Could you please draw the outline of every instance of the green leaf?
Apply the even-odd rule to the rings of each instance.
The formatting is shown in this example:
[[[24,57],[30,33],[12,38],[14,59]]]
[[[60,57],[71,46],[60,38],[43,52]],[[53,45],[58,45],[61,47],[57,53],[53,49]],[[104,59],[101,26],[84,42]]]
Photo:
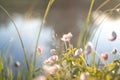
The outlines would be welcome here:
[[[3,68],[3,63],[0,59],[0,71],[3,70],[4,66]]]

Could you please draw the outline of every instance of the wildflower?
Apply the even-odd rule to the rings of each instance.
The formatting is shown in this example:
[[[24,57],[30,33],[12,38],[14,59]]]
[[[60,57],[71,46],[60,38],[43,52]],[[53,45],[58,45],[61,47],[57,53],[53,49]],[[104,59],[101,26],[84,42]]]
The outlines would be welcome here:
[[[83,73],[80,75],[80,80],[89,80],[89,73],[87,72]]]
[[[16,66],[14,67],[19,67],[20,66],[20,62],[18,61],[16,61],[14,65]]]
[[[33,80],[46,80],[46,77],[44,76],[38,76],[38,77]]]
[[[45,59],[44,64],[53,64],[53,63],[58,61],[58,56],[56,55],[54,55],[52,56],[46,60]]]
[[[69,39],[70,38],[71,39],[73,35],[72,34],[70,31],[67,35]]]
[[[116,32],[114,30],[109,36],[109,40],[112,41],[116,40],[117,36]]]
[[[38,46],[37,50],[40,56],[41,55],[42,55],[43,52],[43,48],[39,46]]]
[[[106,52],[101,54],[102,57],[105,61],[108,60],[108,53]]]
[[[64,34],[62,38],[60,39],[65,42],[69,42],[73,35],[72,35],[70,31],[68,34]]]
[[[43,68],[45,70],[46,74],[53,74],[57,73],[60,69],[60,66],[56,64],[52,66],[48,66],[44,65]]]
[[[112,52],[114,54],[118,53],[117,52],[117,48],[114,48]]]
[[[83,51],[81,47],[79,50],[78,48],[75,52],[75,56],[74,54],[75,57],[79,57],[79,56],[82,52]]]
[[[44,61],[44,64],[53,64],[53,61],[52,60],[48,60],[48,59]]]
[[[56,55],[54,55],[49,58],[49,59],[53,61],[54,62],[58,61],[58,56]]]
[[[56,50],[55,49],[51,49],[50,52],[53,56],[54,55],[56,54]]]
[[[85,48],[85,52],[84,53],[88,55],[89,54],[93,52],[93,46],[91,42],[88,42]]]

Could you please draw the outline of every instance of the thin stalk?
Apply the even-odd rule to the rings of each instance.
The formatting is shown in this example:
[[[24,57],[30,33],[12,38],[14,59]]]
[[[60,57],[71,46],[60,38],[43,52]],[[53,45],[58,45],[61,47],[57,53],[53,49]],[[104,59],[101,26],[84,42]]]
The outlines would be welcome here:
[[[6,14],[9,18],[13,24],[16,30],[21,43],[21,44],[24,54],[25,59],[27,66],[28,72],[29,70],[29,65],[27,59],[26,52],[23,41],[22,42],[22,38],[18,29],[14,21],[6,9],[1,5],[0,6],[0,7]]]
[[[89,11],[87,16],[86,23],[86,29],[84,39],[84,49],[87,41],[87,39],[88,35],[87,37],[88,33],[87,35],[88,29],[88,27],[91,15],[93,7],[95,0],[92,0],[91,3]]]
[[[86,66],[88,66],[87,61],[86,62],[85,58],[83,58],[80,54],[80,57],[84,62]]]
[[[65,50],[66,52],[67,50],[67,44],[64,40]]]
[[[107,0],[103,2],[96,10],[97,12],[99,10],[111,0]]]
[[[93,50],[92,55],[92,65],[94,68],[95,64],[95,52]]]
[[[106,64],[106,63],[102,58],[100,54],[96,51],[95,52],[99,58],[103,63],[105,66]]]
[[[36,43],[34,54],[34,60],[33,67],[34,65],[33,70],[33,76],[36,68],[36,61],[37,49],[38,44],[40,36],[40,34],[44,26],[45,21],[47,17],[49,11],[54,1],[55,0],[50,0],[47,7],[42,21],[39,31]]]

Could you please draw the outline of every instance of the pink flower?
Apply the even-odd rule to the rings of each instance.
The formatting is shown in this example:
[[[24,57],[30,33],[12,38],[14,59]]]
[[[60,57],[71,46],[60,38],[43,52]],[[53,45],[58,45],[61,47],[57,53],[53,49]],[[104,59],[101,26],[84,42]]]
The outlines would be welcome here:
[[[48,79],[44,76],[38,76],[38,77],[33,80],[46,80]]]
[[[76,58],[79,57],[79,56],[82,52],[83,51],[80,47],[80,49],[78,49],[75,51],[75,55],[74,55]]]
[[[60,68],[60,66],[56,64],[52,66],[48,66],[44,65],[43,68],[45,70],[46,74],[54,74],[58,72]]]
[[[93,52],[93,46],[91,42],[88,42],[85,48],[85,52],[84,53],[88,55],[89,54]]]
[[[60,39],[65,42],[69,42],[71,39],[73,35],[72,35],[70,31],[68,34],[64,34],[62,38]]]
[[[56,55],[54,55],[48,58],[48,59],[44,61],[44,64],[52,64],[58,61],[58,56]]]
[[[83,73],[80,75],[80,80],[89,80],[89,73],[87,72]]]
[[[41,55],[42,55],[43,52],[43,48],[39,46],[38,46],[37,50],[40,56]]]
[[[44,64],[53,64],[53,61],[52,60],[48,60],[48,59],[44,61]]]
[[[56,54],[56,50],[55,49],[51,49],[50,52],[53,56],[54,55]]]
[[[114,30],[109,36],[109,40],[112,41],[116,40],[117,36],[116,32]]]
[[[52,56],[48,59],[54,61],[52,62],[57,62],[58,60],[58,56],[56,55],[54,55]]]
[[[108,53],[106,52],[101,54],[102,57],[105,61],[108,60]]]

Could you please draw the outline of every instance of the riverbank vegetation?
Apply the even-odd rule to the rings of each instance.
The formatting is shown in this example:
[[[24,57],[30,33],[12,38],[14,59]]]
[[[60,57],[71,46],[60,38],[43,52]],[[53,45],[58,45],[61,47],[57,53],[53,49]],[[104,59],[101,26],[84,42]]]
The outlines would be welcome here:
[[[72,37],[74,36],[71,32],[64,34],[59,39],[60,43],[61,43],[59,48],[53,49],[50,50],[49,53],[45,53],[51,55],[50,57],[42,62],[40,67],[35,67],[37,66],[36,61],[37,63],[37,56],[41,56],[44,50],[41,46],[38,45],[38,43],[42,29],[43,29],[45,21],[50,10],[52,5],[54,4],[55,0],[49,0],[41,25],[39,29],[38,38],[37,36],[36,42],[33,59],[26,58],[28,53],[27,53],[21,36],[18,29],[11,16],[5,8],[1,5],[0,6],[0,7],[6,14],[10,19],[14,25],[21,43],[22,48],[24,53],[24,64],[22,64],[18,61],[13,61],[16,63],[12,63],[12,56],[11,56],[6,60],[6,55],[1,53],[0,60],[0,80],[119,80],[120,78],[120,56],[118,51],[115,47],[112,52],[112,55],[111,55],[107,52],[106,51],[102,53],[98,53],[96,49],[97,43],[97,41],[94,46],[92,42],[92,41],[89,40],[90,37],[94,37],[94,34],[92,34],[92,30],[89,28],[89,24],[93,7],[95,3],[95,0],[91,0],[91,2],[90,6],[86,20],[86,25],[83,31],[80,31],[78,42],[75,42],[79,44],[75,48],[71,42]],[[109,37],[108,38],[109,41],[113,42],[117,39],[117,35],[115,31],[112,31]],[[101,4],[97,9],[96,11],[98,11],[100,9],[110,1],[108,0],[107,0]],[[104,12],[108,12],[106,13],[116,10],[120,10],[119,8],[119,4],[112,9]],[[109,57],[112,56],[117,56],[112,62],[108,63]],[[12,68],[15,67],[17,70],[17,72],[14,72]],[[98,58],[96,61],[95,56],[99,57]]]

